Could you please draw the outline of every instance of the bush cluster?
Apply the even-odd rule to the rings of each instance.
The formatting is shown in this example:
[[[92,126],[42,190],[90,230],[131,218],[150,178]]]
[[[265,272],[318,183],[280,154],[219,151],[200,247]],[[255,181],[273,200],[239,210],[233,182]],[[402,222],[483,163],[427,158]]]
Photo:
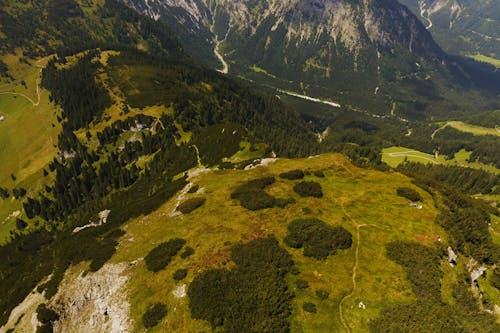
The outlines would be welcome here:
[[[188,246],[188,248],[187,246],[183,252],[182,254],[181,252],[181,258],[184,259],[188,258],[189,257],[195,253],[193,252],[195,252],[193,248]]]
[[[303,171],[301,170],[290,170],[292,171],[285,172],[280,174],[279,177],[284,179],[293,180],[303,179],[305,175]]]
[[[151,328],[156,326],[167,314],[167,308],[165,304],[161,303],[157,303],[155,304],[150,306],[143,315],[142,317],[142,321],[145,328]]]
[[[167,266],[171,261],[174,256],[180,251],[186,242],[184,239],[176,238],[168,241],[159,245],[149,252],[145,259],[146,266],[150,271],[157,272],[161,270]]]
[[[411,188],[403,187],[401,187],[397,189],[397,195],[401,197],[403,197],[411,201],[417,202],[418,201],[423,201],[422,198],[419,193],[415,190]]]
[[[198,198],[192,198],[187,200],[183,202],[177,207],[177,211],[179,211],[184,214],[188,214],[200,207],[206,202],[206,198],[202,198],[200,197]]]
[[[259,210],[269,208],[278,207],[283,208],[296,201],[292,199],[288,199],[276,198],[272,196],[265,191],[265,188],[275,182],[275,177],[266,177],[264,178],[256,179],[248,182],[237,187],[231,195],[231,198],[239,200],[242,206],[250,210]]]
[[[319,178],[324,178],[325,176],[324,172],[320,170],[316,170],[318,171],[314,171],[314,175]]]
[[[323,194],[321,186],[319,183],[311,181],[304,181],[295,185],[293,189],[297,193],[301,196],[304,197],[314,197],[319,198],[323,197]]]
[[[37,308],[36,313],[37,311],[37,317],[38,321],[42,324],[37,329],[37,333],[49,332],[53,332],[53,323],[59,319],[59,315],[53,310],[49,308],[44,304],[40,304]]]
[[[303,306],[303,310],[310,313],[315,313],[317,312],[316,305],[314,303],[308,302],[304,302]]]
[[[180,281],[184,279],[187,275],[188,271],[187,269],[179,269],[173,273],[173,278],[175,281]]]
[[[317,259],[326,259],[329,255],[334,254],[336,250],[349,248],[352,244],[352,234],[342,227],[332,227],[318,219],[298,219],[291,222],[288,227],[288,234],[285,239],[285,243],[289,246],[295,248],[304,248],[303,255]]]
[[[235,264],[233,270],[221,269],[210,269],[195,277],[188,290],[189,306],[193,318],[206,320],[211,324],[214,331],[235,332],[270,332],[283,333],[291,331],[288,318],[291,314],[291,300],[294,296],[288,289],[285,276],[294,265],[290,255],[281,247],[275,238],[256,239],[245,245],[240,244],[233,247],[231,257]]]
[[[330,294],[329,292],[323,289],[319,289],[316,291],[316,295],[320,300],[324,300],[328,299],[328,298]]]

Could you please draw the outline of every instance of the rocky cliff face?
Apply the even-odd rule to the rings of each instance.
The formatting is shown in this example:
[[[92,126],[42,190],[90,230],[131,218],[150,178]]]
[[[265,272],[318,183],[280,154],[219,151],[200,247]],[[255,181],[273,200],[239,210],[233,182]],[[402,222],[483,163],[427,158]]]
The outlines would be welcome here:
[[[492,0],[398,0],[403,4],[409,8],[424,24],[444,49],[448,52],[456,54],[467,55],[478,53],[499,59],[500,57],[500,2]]]
[[[411,113],[422,113],[440,94],[438,87],[458,82],[454,76],[464,74],[459,67],[449,61],[447,56],[436,43],[421,21],[407,8],[395,0],[170,0],[121,0],[143,13],[165,22],[178,32],[186,49],[196,56],[215,66],[220,66],[221,61],[214,57],[214,47],[229,65],[230,72],[254,79],[258,76],[273,81],[273,85],[318,96],[329,97],[343,104],[350,104],[354,101],[363,108],[389,110],[395,98]],[[439,10],[441,2],[450,0],[438,0],[429,11]],[[416,109],[414,101],[422,98]]]

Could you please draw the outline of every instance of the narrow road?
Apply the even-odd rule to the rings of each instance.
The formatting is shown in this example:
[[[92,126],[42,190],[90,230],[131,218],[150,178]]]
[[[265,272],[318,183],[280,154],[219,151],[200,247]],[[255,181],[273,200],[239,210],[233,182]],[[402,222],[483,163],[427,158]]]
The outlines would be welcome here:
[[[279,91],[277,92],[283,93],[288,95],[306,100],[324,104],[334,107],[340,108],[342,106],[339,104],[334,102],[308,96],[280,89],[276,89]]]
[[[403,151],[405,152],[401,152],[387,153],[386,154],[392,157],[413,157],[418,158],[429,161],[435,164],[439,164],[439,162],[434,159],[433,159],[423,156],[412,154],[413,153],[418,153],[418,151]]]

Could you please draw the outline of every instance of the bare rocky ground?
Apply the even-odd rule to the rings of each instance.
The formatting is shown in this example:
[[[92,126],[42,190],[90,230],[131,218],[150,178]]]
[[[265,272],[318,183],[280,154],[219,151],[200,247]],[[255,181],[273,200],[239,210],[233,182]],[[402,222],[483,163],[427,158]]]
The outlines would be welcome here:
[[[53,307],[60,315],[60,320],[54,324],[54,332],[132,332],[134,323],[129,317],[130,305],[127,299],[126,284],[129,278],[125,273],[127,265],[123,264],[107,264],[97,272],[84,274],[79,270],[70,270],[66,275],[56,295],[51,303]]]

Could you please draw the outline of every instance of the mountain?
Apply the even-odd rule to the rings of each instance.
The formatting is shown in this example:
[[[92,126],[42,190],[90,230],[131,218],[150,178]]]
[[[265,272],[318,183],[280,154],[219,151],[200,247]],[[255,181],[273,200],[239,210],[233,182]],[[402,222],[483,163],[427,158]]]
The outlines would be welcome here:
[[[447,52],[464,56],[470,56],[482,61],[488,61],[499,67],[500,51],[500,5],[499,1],[483,0],[400,0],[401,3],[405,5],[416,15],[421,19],[436,40]]]
[[[387,116],[353,107],[339,107],[279,92],[269,85],[287,82],[255,69],[270,80],[267,87],[240,77],[221,73],[202,64],[220,60],[211,47],[212,59],[195,57],[198,48],[184,49],[182,36],[197,22],[211,28],[209,11],[195,11],[203,2],[171,2],[170,15],[178,15],[170,23],[158,17],[149,0],[150,19],[114,0],[0,0],[0,222],[0,332],[345,332],[498,332],[500,263],[498,195],[500,191],[498,129],[475,126],[459,121],[417,121],[401,118],[397,104]],[[413,50],[438,62],[444,55],[421,28],[415,26],[430,49]],[[469,120],[483,126],[498,119],[498,112],[470,116]],[[367,33],[359,49],[374,47]],[[192,37],[215,47],[219,42],[199,36]],[[190,17],[184,28],[174,26]],[[257,15],[262,8],[249,3]],[[221,48],[219,56],[230,58]]]
[[[412,118],[474,111],[491,108],[491,95],[488,103],[468,92],[475,90],[474,84],[489,85],[495,89],[498,78],[491,82],[477,76],[477,69],[461,65],[444,53],[418,19],[405,7],[394,1],[297,0],[283,1],[266,0],[252,1],[162,1],[126,0],[126,4],[171,26],[180,25],[186,30],[197,31],[204,37],[212,30],[212,36],[197,46],[214,48],[229,65],[230,72],[280,88],[331,100],[348,107],[374,111],[379,114],[388,114],[396,101],[399,114]],[[183,42],[186,49],[193,48],[188,39]],[[468,98],[456,93],[456,90],[467,91]],[[172,11],[183,14],[170,15]]]

